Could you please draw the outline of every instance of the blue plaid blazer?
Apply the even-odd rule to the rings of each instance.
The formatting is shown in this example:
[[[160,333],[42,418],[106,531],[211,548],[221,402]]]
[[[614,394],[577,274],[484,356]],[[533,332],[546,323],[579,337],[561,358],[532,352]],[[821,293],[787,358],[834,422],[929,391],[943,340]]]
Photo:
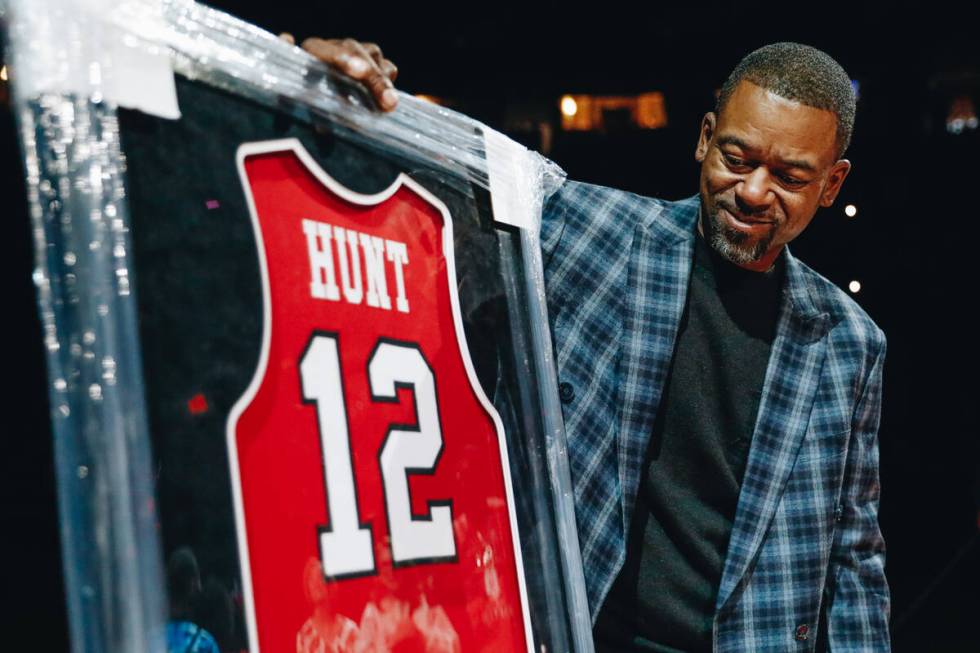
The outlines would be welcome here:
[[[785,287],[762,396],[715,609],[714,651],[737,653],[811,651],[816,645],[819,615],[826,610],[830,651],[888,651],[889,594],[884,575],[884,546],[877,520],[879,490],[877,437],[885,340],[882,332],[848,295],[787,253]],[[687,292],[700,199],[667,202],[600,187],[567,181],[544,206],[541,235],[548,297],[573,482],[579,537],[593,622],[622,564],[643,460],[664,385]]]

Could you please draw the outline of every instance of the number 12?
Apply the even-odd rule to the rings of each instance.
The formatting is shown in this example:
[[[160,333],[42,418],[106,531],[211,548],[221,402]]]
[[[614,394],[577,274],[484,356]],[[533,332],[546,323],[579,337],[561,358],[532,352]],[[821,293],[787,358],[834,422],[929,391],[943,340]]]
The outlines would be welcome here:
[[[397,403],[397,389],[407,387],[413,389],[418,425],[391,425],[381,446],[379,457],[393,562],[396,566],[456,559],[456,546],[452,523],[451,500],[429,500],[429,515],[419,516],[412,515],[408,474],[434,474],[443,446],[434,374],[417,345],[379,339],[368,361],[368,376],[372,400],[381,403]],[[350,445],[350,435],[337,335],[314,333],[300,360],[302,392],[305,403],[315,403],[328,506],[329,526],[318,527],[319,551],[325,577],[335,579],[365,575],[375,572],[371,525],[360,523],[356,487]]]

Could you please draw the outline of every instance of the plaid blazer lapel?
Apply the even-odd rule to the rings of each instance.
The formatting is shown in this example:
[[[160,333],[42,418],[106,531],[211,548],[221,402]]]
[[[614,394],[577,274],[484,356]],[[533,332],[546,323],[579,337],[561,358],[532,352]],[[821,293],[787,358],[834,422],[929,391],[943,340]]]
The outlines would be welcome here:
[[[733,595],[760,548],[780,500],[807,428],[826,352],[825,335],[829,327],[829,314],[820,311],[813,302],[801,265],[786,249],[785,254],[786,276],[776,335],[771,352],[745,474],[739,499],[716,605],[719,612]]]
[[[668,372],[677,333],[686,298],[692,260],[694,237],[700,202],[696,197],[666,205],[663,212],[654,219],[649,216],[637,226],[630,257],[626,293],[627,300],[623,326],[623,349],[621,354],[619,393],[621,416],[618,443],[618,460],[624,534],[629,531],[645,451]]]

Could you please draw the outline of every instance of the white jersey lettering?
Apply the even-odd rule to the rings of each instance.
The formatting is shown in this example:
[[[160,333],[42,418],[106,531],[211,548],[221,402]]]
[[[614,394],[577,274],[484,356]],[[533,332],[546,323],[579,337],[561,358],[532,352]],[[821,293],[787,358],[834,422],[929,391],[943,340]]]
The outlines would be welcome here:
[[[309,219],[302,219],[302,228],[305,235],[311,274],[310,293],[313,298],[338,301],[342,298],[349,304],[362,304],[384,310],[392,310],[392,299],[389,293],[388,262],[393,272],[396,292],[395,306],[399,312],[409,313],[409,302],[406,294],[405,267],[408,263],[407,246],[403,243]],[[338,267],[340,282],[338,286]]]

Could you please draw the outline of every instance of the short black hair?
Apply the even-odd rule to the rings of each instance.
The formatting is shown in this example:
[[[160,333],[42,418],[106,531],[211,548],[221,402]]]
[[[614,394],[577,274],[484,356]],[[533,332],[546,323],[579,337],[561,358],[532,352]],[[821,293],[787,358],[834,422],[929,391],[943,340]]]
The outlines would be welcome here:
[[[821,50],[806,45],[789,42],[781,42],[764,46],[746,55],[734,69],[722,87],[716,105],[716,113],[719,114],[738,85],[743,80],[751,82],[786,99],[793,100],[812,107],[833,112],[837,120],[836,140],[838,157],[842,156],[850,143],[856,111],[856,98],[850,78],[838,62]]]

